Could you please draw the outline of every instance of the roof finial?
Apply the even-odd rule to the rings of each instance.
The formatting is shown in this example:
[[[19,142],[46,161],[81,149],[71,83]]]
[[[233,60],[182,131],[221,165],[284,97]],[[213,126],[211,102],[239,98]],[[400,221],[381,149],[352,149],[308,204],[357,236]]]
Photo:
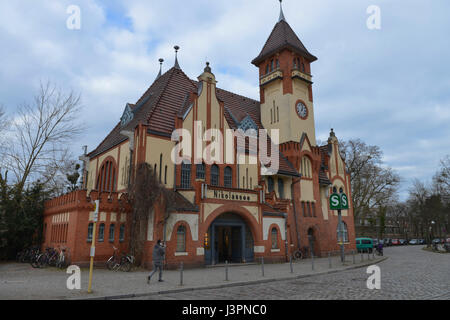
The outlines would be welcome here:
[[[159,60],[160,64],[160,68],[159,73],[156,79],[159,79],[161,77],[162,73],[162,65],[164,61],[164,59],[160,58]]]
[[[175,47],[174,45],[175,53],[175,63],[174,67],[178,69],[181,69],[178,62],[177,55],[178,51],[180,48],[177,44]]]
[[[279,22],[283,20],[285,20],[285,19],[282,6],[282,0],[279,0],[280,4],[280,13]]]
[[[208,62],[206,62],[206,67],[204,69],[205,73],[206,72],[212,73],[210,72],[212,71],[210,65],[209,67],[210,63]]]

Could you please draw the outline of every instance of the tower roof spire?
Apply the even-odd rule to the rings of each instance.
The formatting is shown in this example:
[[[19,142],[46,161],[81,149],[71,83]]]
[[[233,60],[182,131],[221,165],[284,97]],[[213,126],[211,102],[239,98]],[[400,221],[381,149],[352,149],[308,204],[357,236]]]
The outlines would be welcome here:
[[[162,74],[162,65],[164,61],[165,60],[161,58],[159,59],[160,67],[159,74],[157,76],[156,80],[160,78]]]
[[[174,45],[175,53],[175,62],[174,67],[178,69],[181,69],[178,62],[177,55],[178,51],[180,48],[177,44],[175,47]]]
[[[279,22],[283,20],[286,21],[283,11],[282,4],[282,0],[279,0],[280,4],[280,11]]]

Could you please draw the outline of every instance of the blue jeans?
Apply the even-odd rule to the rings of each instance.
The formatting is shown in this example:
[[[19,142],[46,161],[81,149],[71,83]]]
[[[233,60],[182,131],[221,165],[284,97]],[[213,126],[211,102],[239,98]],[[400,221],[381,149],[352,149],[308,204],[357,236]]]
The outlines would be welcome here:
[[[162,263],[157,263],[153,262],[153,269],[149,276],[151,278],[156,272],[158,268],[159,270],[159,280],[162,280],[162,267],[163,267]]]

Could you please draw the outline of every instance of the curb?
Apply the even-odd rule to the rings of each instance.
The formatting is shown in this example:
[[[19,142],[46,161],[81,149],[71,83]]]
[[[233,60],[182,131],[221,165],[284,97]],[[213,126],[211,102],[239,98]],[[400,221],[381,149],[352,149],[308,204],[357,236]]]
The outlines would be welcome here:
[[[111,300],[132,298],[164,294],[168,294],[192,291],[224,288],[259,284],[272,282],[289,280],[306,278],[313,276],[330,274],[356,269],[362,268],[373,264],[373,262],[367,261],[366,263],[355,266],[349,266],[343,269],[325,271],[321,272],[305,274],[294,276],[285,277],[279,278],[263,279],[257,280],[236,282],[232,283],[227,283],[215,285],[210,285],[197,287],[183,288],[163,290],[154,292],[144,293],[139,293],[116,295],[95,297],[89,298],[74,298],[68,300]],[[375,263],[381,263],[388,259],[388,257],[384,257]]]

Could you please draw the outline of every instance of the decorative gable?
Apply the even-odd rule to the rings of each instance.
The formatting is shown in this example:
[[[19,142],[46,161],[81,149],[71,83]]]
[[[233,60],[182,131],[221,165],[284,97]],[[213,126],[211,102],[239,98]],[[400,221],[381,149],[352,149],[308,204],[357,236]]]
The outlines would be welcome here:
[[[122,127],[126,125],[133,119],[134,115],[131,108],[129,103],[128,102],[125,108],[124,112],[121,118],[121,125]]]
[[[248,114],[239,124],[238,129],[240,129],[244,131],[245,132],[250,129],[252,129],[256,131],[256,132],[258,131],[258,127],[251,117]]]

